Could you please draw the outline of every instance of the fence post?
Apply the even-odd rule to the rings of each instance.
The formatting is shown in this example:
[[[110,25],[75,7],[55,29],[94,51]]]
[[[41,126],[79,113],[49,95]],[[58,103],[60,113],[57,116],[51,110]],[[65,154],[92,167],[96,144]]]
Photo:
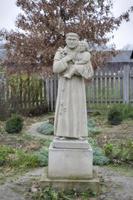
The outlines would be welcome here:
[[[130,66],[129,65],[125,65],[123,69],[123,103],[129,103],[129,80]]]
[[[7,101],[6,96],[7,90],[6,92],[7,88],[7,80],[4,72],[0,72],[0,120],[6,120],[9,115],[10,115],[9,111],[8,100]]]
[[[46,99],[48,107],[48,111],[50,111],[50,101],[49,88],[49,78],[48,76],[45,80],[46,92]]]
[[[3,77],[4,74],[0,72],[0,102],[3,101],[4,95],[4,91],[5,93],[4,89],[4,85],[2,84],[4,84],[3,79],[4,75]]]

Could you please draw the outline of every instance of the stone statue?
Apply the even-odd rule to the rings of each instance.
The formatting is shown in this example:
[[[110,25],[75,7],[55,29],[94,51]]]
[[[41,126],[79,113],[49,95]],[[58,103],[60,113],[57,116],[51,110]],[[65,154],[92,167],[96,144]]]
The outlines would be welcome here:
[[[58,90],[58,94],[57,98],[55,115],[54,130],[54,135],[58,137],[72,138],[79,139],[83,137],[88,137],[87,122],[87,113],[86,102],[85,83],[85,79],[90,79],[93,75],[93,70],[90,59],[90,54],[88,50],[88,46],[87,42],[79,40],[78,34],[74,33],[67,33],[66,36],[66,47],[58,49],[54,58],[53,68],[53,72],[59,74]]]

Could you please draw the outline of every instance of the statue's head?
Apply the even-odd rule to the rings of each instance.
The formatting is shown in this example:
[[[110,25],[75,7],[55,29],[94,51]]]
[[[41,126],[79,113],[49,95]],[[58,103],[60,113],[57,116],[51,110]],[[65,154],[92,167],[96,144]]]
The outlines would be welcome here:
[[[79,51],[82,52],[90,50],[89,49],[89,48],[88,44],[86,40],[83,40],[79,42]]]
[[[71,32],[73,33],[70,33],[66,34],[66,43],[68,47],[68,48],[73,49],[75,49],[79,44],[79,38],[78,34]]]

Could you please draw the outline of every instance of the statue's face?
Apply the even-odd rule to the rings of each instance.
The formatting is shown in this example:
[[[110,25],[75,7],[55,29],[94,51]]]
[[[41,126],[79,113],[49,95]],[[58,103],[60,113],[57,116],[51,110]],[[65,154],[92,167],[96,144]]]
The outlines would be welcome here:
[[[79,43],[79,39],[76,37],[74,37],[70,36],[66,38],[66,43],[68,47],[68,48],[73,49],[77,47]]]
[[[86,50],[86,48],[85,43],[81,42],[80,43],[79,47],[80,51],[81,52],[87,51]]]

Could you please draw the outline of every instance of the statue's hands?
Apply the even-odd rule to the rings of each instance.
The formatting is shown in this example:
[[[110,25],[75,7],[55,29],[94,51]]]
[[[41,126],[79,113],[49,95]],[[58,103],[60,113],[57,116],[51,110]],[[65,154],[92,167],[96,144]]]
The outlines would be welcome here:
[[[67,62],[72,61],[73,60],[73,56],[71,55],[66,55],[63,59]]]
[[[75,52],[76,53],[69,54],[65,56],[66,62],[72,61],[72,63],[75,63],[77,53]]]

